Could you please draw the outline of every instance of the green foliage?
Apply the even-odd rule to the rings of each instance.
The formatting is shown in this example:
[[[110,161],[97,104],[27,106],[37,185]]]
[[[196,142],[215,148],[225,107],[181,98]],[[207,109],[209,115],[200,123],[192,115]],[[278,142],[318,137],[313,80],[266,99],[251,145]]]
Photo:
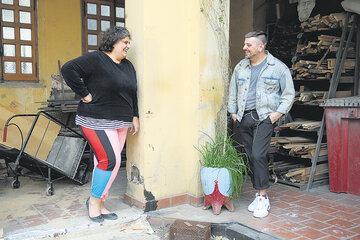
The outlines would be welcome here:
[[[196,149],[200,152],[202,156],[201,165],[205,167],[218,168],[226,168],[229,170],[231,177],[230,198],[237,198],[241,190],[242,186],[245,182],[247,177],[247,163],[248,159],[246,154],[242,153],[238,153],[233,144],[234,142],[232,138],[227,135],[225,131],[222,131],[222,133],[216,136],[215,139],[211,138],[208,134],[204,133],[210,140]]]
[[[224,17],[219,17],[218,19],[220,23],[224,23],[223,18]]]
[[[204,8],[200,8],[200,12],[203,13],[204,12]]]

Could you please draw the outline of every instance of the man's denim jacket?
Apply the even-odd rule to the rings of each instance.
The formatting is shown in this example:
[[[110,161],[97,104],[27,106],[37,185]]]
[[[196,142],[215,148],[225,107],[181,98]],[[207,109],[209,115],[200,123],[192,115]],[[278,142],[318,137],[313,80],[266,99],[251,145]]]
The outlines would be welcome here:
[[[286,65],[271,55],[270,53],[266,52],[268,54],[266,63],[259,75],[256,86],[256,110],[261,121],[262,121],[268,117],[269,113],[274,112],[279,112],[285,114],[289,111],[292,105],[295,93],[293,82],[290,71]],[[238,63],[235,68],[232,76],[229,88],[229,95],[228,112],[237,115],[237,120],[240,122],[243,116],[250,82],[251,74],[250,59],[244,59]]]

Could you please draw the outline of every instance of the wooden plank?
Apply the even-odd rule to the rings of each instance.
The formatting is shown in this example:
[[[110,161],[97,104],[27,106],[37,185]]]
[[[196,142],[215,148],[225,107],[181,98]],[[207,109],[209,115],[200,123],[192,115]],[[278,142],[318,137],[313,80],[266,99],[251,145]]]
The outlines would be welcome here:
[[[350,91],[336,91],[335,94],[335,98],[339,98],[348,97],[352,96],[352,92]],[[327,99],[328,95],[328,92],[325,92],[323,99]]]
[[[287,177],[293,177],[293,176],[301,174],[302,175],[306,175],[310,174],[311,167],[307,167],[299,170],[291,171],[291,170],[286,174],[284,175]],[[327,170],[328,172],[328,163],[324,163],[316,166],[316,170],[315,173],[318,172],[325,171]]]
[[[302,137],[284,137],[278,140],[279,143],[300,143],[298,142],[302,143],[311,142],[314,140],[308,138]]]

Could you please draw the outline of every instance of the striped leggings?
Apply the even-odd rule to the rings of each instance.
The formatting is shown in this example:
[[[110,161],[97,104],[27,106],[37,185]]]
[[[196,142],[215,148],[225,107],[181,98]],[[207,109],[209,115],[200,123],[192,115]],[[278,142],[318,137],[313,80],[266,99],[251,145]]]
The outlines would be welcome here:
[[[87,128],[82,126],[81,128],[85,137],[88,141],[95,153],[94,160],[94,167],[92,179],[91,195],[96,198],[101,198],[103,202],[105,201],[112,183],[116,177],[121,163],[121,153],[125,143],[128,127],[124,127],[119,129],[99,130],[95,130]]]

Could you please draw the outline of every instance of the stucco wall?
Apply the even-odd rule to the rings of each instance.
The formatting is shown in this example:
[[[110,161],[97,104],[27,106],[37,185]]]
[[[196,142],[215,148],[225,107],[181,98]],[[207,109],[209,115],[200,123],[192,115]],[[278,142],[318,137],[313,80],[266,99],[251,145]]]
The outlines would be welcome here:
[[[81,43],[82,43],[81,34],[81,0],[38,0],[38,35],[39,65],[40,81],[46,83],[47,87],[51,86],[50,78],[52,73],[58,73],[58,59],[62,64],[71,59],[79,56],[82,54]]]
[[[201,196],[199,154],[194,147],[204,140],[202,131],[214,136],[216,116],[220,108],[223,92],[217,44],[214,33],[200,9],[200,0],[169,1],[165,0],[127,0],[126,5],[126,24],[132,35],[132,48],[128,54],[137,71],[139,107],[141,130],[136,137],[129,136],[127,146],[128,156],[128,177],[131,178],[130,168],[134,165],[139,171],[143,184],[128,183],[127,194],[139,200],[144,201],[144,190],[149,191],[158,199],[185,193],[195,196]],[[80,1],[68,0],[38,0],[38,40],[40,83],[25,86],[21,84],[13,88],[2,85],[0,92],[1,101],[0,106],[0,124],[2,128],[7,118],[16,113],[34,113],[40,105],[34,102],[46,101],[50,94],[51,86],[50,75],[58,71],[58,59],[63,64],[68,60],[81,55],[81,8]],[[10,127],[8,144],[19,146],[16,129]],[[25,125],[29,125],[29,121],[21,121]]]
[[[127,150],[128,166],[128,178],[131,171],[131,166],[135,165],[139,170],[144,184],[137,184],[130,182],[126,193],[139,201],[144,201],[144,189],[151,192],[157,199],[187,193],[197,197],[201,195],[199,172],[200,172],[199,154],[195,148],[201,140],[201,130],[213,135],[216,115],[221,103],[222,91],[216,44],[211,28],[207,24],[206,19],[200,11],[200,1],[189,0],[181,1],[156,0],[151,2],[143,0],[132,1],[128,0],[126,4],[126,21],[133,38],[129,58],[134,64],[137,71],[139,90],[139,105],[141,129],[137,137],[129,137]]]

